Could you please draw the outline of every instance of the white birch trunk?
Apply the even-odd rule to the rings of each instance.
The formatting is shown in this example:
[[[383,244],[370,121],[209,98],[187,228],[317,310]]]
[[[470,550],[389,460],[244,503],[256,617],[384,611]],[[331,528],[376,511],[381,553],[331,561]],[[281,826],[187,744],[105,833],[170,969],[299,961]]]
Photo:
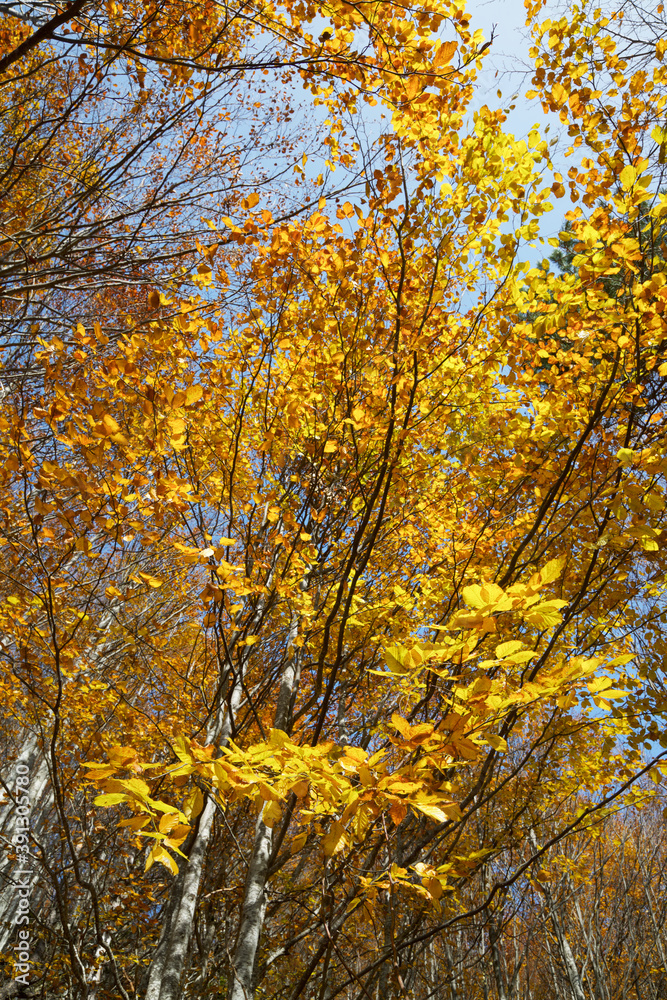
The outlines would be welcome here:
[[[496,983],[496,987],[498,1000],[507,1000],[507,995],[505,990],[505,986],[500,953],[497,944],[498,934],[491,918],[489,915],[489,935],[493,970]]]
[[[145,996],[146,1000],[177,1000],[181,995],[180,985],[189,949],[200,883],[216,807],[213,797],[208,796],[200,815],[187,860],[181,864],[170,895],[163,931],[150,967],[148,984]],[[232,727],[232,718],[242,699],[242,689],[239,681],[233,689],[230,703],[232,711],[225,711],[226,706],[222,699],[216,718],[207,732],[207,742],[217,738],[222,745],[230,738]]]
[[[27,768],[28,787],[20,789],[28,794],[30,807],[28,831],[21,827],[20,832],[33,832],[37,840],[45,835],[50,823],[49,815],[54,807],[52,777],[49,767],[48,752],[41,743],[36,732],[26,729],[23,739],[23,745],[14,764],[7,770],[3,767],[2,777],[11,794],[7,801],[0,804],[0,843],[7,852],[11,848],[14,836],[18,831],[16,806],[13,797],[17,791],[17,767]],[[27,863],[20,858],[13,862],[7,860],[0,869],[0,953],[5,952],[15,930],[15,919],[18,906],[19,896],[15,889],[16,874],[20,868],[29,868],[32,874],[31,911],[36,911],[45,898],[40,866],[32,844]],[[95,676],[102,672],[107,658],[118,652],[118,641],[99,645],[87,653],[90,665],[83,674]],[[102,616],[99,624],[102,629],[109,628],[116,602],[112,602],[111,609]],[[65,684],[70,685],[72,681],[66,679]]]
[[[34,734],[30,734],[10,773],[2,776],[12,793],[16,793],[16,766],[22,765],[28,768],[28,787],[21,790],[28,793],[30,803],[30,828],[38,831],[44,824],[39,819],[51,809],[52,801],[48,767]],[[7,860],[0,870],[0,953],[6,951],[15,931],[15,921],[20,896],[15,888],[19,869],[28,869],[31,875],[33,895],[31,902],[33,909],[39,892],[39,862],[31,846],[29,859],[25,861],[20,857],[14,862]],[[17,815],[15,802],[11,797],[0,806],[0,841],[7,852],[12,847],[14,835],[19,832],[30,832],[17,826]]]
[[[261,813],[257,820],[255,839],[245,889],[238,940],[234,955],[232,977],[229,993],[229,1000],[252,1000],[254,993],[254,974],[256,958],[266,910],[266,885],[272,846],[272,829],[265,825]]]
[[[238,938],[232,964],[232,974],[228,995],[229,1000],[252,1000],[255,993],[255,970],[259,945],[266,911],[266,891],[273,841],[271,828],[265,824],[261,812],[257,819],[254,843],[245,887]],[[300,675],[299,651],[293,646],[298,632],[298,621],[293,619],[288,639],[287,658],[282,674],[274,721],[274,728],[285,730],[290,724],[294,696]]]

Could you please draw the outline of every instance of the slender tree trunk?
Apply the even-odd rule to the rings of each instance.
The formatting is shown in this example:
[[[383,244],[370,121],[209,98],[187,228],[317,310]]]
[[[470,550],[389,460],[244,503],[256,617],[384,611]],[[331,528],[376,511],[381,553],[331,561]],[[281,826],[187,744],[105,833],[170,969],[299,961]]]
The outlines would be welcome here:
[[[501,962],[501,958],[498,947],[497,942],[499,935],[490,915],[489,916],[489,935],[492,961],[492,965],[496,982],[498,1000],[507,1000]]]
[[[653,928],[655,938],[656,946],[660,956],[661,963],[663,968],[667,968],[667,949],[663,941],[662,930],[662,921],[661,916],[657,911],[656,901],[651,886],[651,880],[650,876],[646,871],[642,862],[639,850],[637,853],[643,884],[644,893],[647,903],[647,907]]]
[[[15,795],[17,788],[16,782],[17,766],[27,770],[28,787],[20,790],[28,794],[30,802],[29,827],[36,831],[46,825],[42,820],[52,807],[52,797],[47,762],[35,735],[30,733],[10,773],[2,773],[11,795]],[[31,902],[34,908],[39,890],[39,863],[32,847],[28,861],[24,862],[21,855],[14,861],[7,860],[0,870],[0,953],[5,952],[15,931],[15,921],[20,895],[14,890],[17,878],[27,878],[30,872],[33,891]],[[18,816],[14,799],[10,797],[0,807],[0,836],[5,843],[11,844],[15,834],[29,832],[17,823]],[[20,869],[26,870],[19,876]]]
[[[560,921],[554,901],[549,890],[544,888],[554,929],[574,1000],[586,1000],[581,979],[577,965],[568,940]]]
[[[255,989],[255,970],[259,945],[266,912],[266,890],[273,845],[273,830],[264,822],[261,812],[256,823],[255,838],[246,881],[238,938],[232,962],[232,972],[228,995],[229,1000],[253,1000]],[[294,645],[298,632],[298,620],[294,618],[289,632],[286,661],[282,673],[274,721],[275,729],[286,730],[290,725],[294,699],[300,676],[299,650]]]
[[[208,795],[199,817],[189,850],[187,862],[182,863],[173,885],[164,920],[162,934],[150,966],[148,986],[145,994],[146,1000],[179,1000],[181,993],[180,985],[190,944],[199,889],[216,808],[214,799]],[[207,732],[207,741],[225,745],[231,734],[233,717],[240,704],[242,696],[241,680],[238,676],[230,697],[229,708],[222,698],[215,719]]]
[[[574,907],[582,933],[585,939],[588,959],[595,976],[595,989],[597,1000],[605,1000],[606,990],[604,984],[603,970],[601,965],[598,960],[599,953],[593,938],[593,934],[590,919],[587,928],[578,900],[575,899]]]
[[[562,996],[558,977],[555,966],[548,933],[545,936],[546,946],[549,957],[549,961],[554,985],[554,1000],[560,1000],[561,996]]]
[[[449,970],[449,985],[451,997],[451,1000],[459,1000],[457,977],[455,963],[450,949],[446,941],[443,941],[443,946],[447,959]]]
[[[32,832],[38,842],[42,837],[47,844],[54,805],[53,776],[50,769],[48,752],[38,734],[39,723],[35,723],[35,729],[26,728],[21,735],[23,744],[12,768],[2,767],[2,778],[9,794],[6,802],[0,804],[0,839],[9,845],[15,834]],[[46,896],[44,873],[34,847],[31,843],[27,862],[20,855],[16,861],[7,861],[0,869],[0,953],[5,951],[15,931],[14,921],[20,896],[15,890],[15,880],[20,869],[24,869],[21,878],[26,879],[29,870],[32,880],[31,909],[36,912]],[[100,676],[109,657],[118,653],[118,642],[103,643],[86,653],[85,660],[91,663],[81,676]],[[29,825],[26,829],[19,821],[14,798],[18,790],[29,797]],[[108,628],[111,623],[116,605],[112,601],[112,607],[100,620],[101,631]],[[77,681],[65,680],[68,685]],[[61,920],[66,916],[60,913]],[[27,787],[23,782],[27,779]]]
[[[180,984],[191,936],[202,871],[216,807],[212,797],[208,797],[201,813],[189,854],[187,863],[181,863],[172,891],[162,935],[152,962],[145,1000],[177,1000],[181,995]]]
[[[484,1000],[489,1000],[489,995],[488,982],[486,970],[486,956],[485,939],[484,924],[482,924],[480,928],[480,940],[479,951],[481,970],[483,995]]]
[[[266,910],[266,885],[272,848],[272,829],[265,825],[261,813],[257,820],[255,838],[245,889],[238,940],[234,955],[229,1000],[250,1000],[254,995],[254,974],[257,952]]]

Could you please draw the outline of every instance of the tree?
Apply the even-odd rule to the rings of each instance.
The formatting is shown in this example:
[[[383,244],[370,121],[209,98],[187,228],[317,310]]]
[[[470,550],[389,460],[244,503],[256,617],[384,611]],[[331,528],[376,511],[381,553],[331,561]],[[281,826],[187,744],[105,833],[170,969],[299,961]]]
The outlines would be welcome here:
[[[603,204],[588,217],[571,213],[579,247],[572,274],[516,263],[549,206],[548,147],[536,128],[525,142],[503,132],[504,112],[485,107],[468,120],[481,40],[459,8],[332,5],[316,40],[307,23],[316,11],[290,5],[223,20],[222,9],[94,7],[77,44],[175,74],[173,105],[212,70],[224,41],[225,79],[256,68],[296,74],[330,115],[321,157],[363,185],[337,197],[308,175],[281,219],[268,180],[206,220],[194,246],[187,211],[165,232],[180,269],[136,273],[151,290],[146,310],[108,288],[66,340],[56,329],[26,338],[30,375],[3,397],[3,688],[7,761],[29,760],[34,776],[33,863],[41,867],[32,920],[40,926],[45,995],[175,997],[427,997],[443,978],[453,998],[482,970],[486,990],[511,996],[529,971],[534,982],[535,932],[519,907],[519,888],[539,893],[557,991],[582,989],[581,954],[561,905],[570,846],[595,838],[610,810],[650,804],[664,752],[654,745],[663,707],[654,664],[640,655],[663,616],[662,256],[649,276],[632,272],[641,252],[631,223],[647,200],[648,182],[627,131],[600,141],[594,116],[580,112],[590,142],[606,141],[603,168],[588,171],[586,204]],[[565,45],[537,54],[536,87],[565,109],[538,60],[559,60]],[[620,266],[631,277],[613,300],[605,282]],[[279,54],[251,59],[247,47],[270,37]],[[365,139],[361,108],[375,108],[378,138]],[[663,200],[646,207],[660,241]],[[573,25],[558,25],[568,45],[585,45]]]

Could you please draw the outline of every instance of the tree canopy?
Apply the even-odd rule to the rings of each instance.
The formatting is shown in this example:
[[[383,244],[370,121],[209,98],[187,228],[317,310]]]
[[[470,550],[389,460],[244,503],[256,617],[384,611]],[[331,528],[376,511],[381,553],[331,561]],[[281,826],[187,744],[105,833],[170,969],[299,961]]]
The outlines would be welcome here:
[[[656,998],[665,991],[665,742],[667,378],[664,148],[667,81],[665,11],[624,4],[604,12],[578,0],[555,20],[540,2],[526,4],[536,125],[519,139],[507,130],[508,103],[480,91],[478,73],[493,50],[459,2],[282,4],[77,0],[64,4],[2,5],[2,113],[0,457],[0,779],[0,956],[7,985],[0,994],[88,1000],[452,998]],[[554,163],[542,112],[559,116],[571,147]],[[566,214],[560,237],[547,236],[554,207]],[[29,930],[30,961],[16,951],[20,927]],[[30,870],[29,905],[19,891]]]

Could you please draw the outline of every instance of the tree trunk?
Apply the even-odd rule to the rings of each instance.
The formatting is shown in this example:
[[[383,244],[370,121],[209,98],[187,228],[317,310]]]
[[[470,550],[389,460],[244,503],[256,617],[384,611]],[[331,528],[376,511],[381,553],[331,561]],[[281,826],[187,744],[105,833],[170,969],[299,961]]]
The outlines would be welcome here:
[[[51,810],[52,800],[47,762],[34,734],[30,733],[12,770],[5,780],[11,794],[15,796],[17,767],[27,768],[28,787],[21,790],[28,794],[30,802],[29,827],[25,829],[17,824],[18,815],[14,799],[10,798],[0,806],[0,835],[5,843],[12,843],[15,834],[28,832],[31,828],[38,831],[45,825],[39,819]],[[20,858],[14,861],[7,860],[0,871],[0,953],[5,952],[15,931],[15,920],[20,896],[14,889],[17,877],[26,878],[30,875],[33,894],[31,901],[33,909],[39,893],[39,863],[32,847],[27,861]],[[19,876],[19,870],[23,868],[28,870]]]
[[[254,844],[245,887],[238,938],[232,963],[232,974],[228,994],[229,1000],[253,1000],[255,989],[255,969],[258,951],[266,910],[266,889],[273,844],[273,830],[264,822],[261,812],[257,819]],[[284,730],[289,729],[294,699],[300,676],[300,664],[299,651],[294,645],[298,632],[298,619],[294,617],[288,638],[286,661],[283,669],[274,720],[274,728]]]
[[[489,914],[489,935],[492,963],[497,992],[498,1000],[507,1000],[507,996],[506,992],[500,954],[497,943],[499,934]]]
[[[272,847],[272,829],[265,825],[261,813],[257,820],[254,846],[246,882],[238,940],[234,955],[232,974],[229,992],[229,1000],[250,1000],[254,995],[254,971],[257,952],[266,910],[266,886]]]
[[[207,796],[192,839],[187,862],[182,863],[173,885],[168,904],[162,934],[151,963],[145,1000],[179,1000],[181,993],[180,985],[189,949],[201,879],[216,808],[214,798]],[[241,678],[237,675],[228,708],[222,697],[215,717],[207,731],[207,741],[225,745],[231,734],[233,717],[240,704],[242,696]]]

